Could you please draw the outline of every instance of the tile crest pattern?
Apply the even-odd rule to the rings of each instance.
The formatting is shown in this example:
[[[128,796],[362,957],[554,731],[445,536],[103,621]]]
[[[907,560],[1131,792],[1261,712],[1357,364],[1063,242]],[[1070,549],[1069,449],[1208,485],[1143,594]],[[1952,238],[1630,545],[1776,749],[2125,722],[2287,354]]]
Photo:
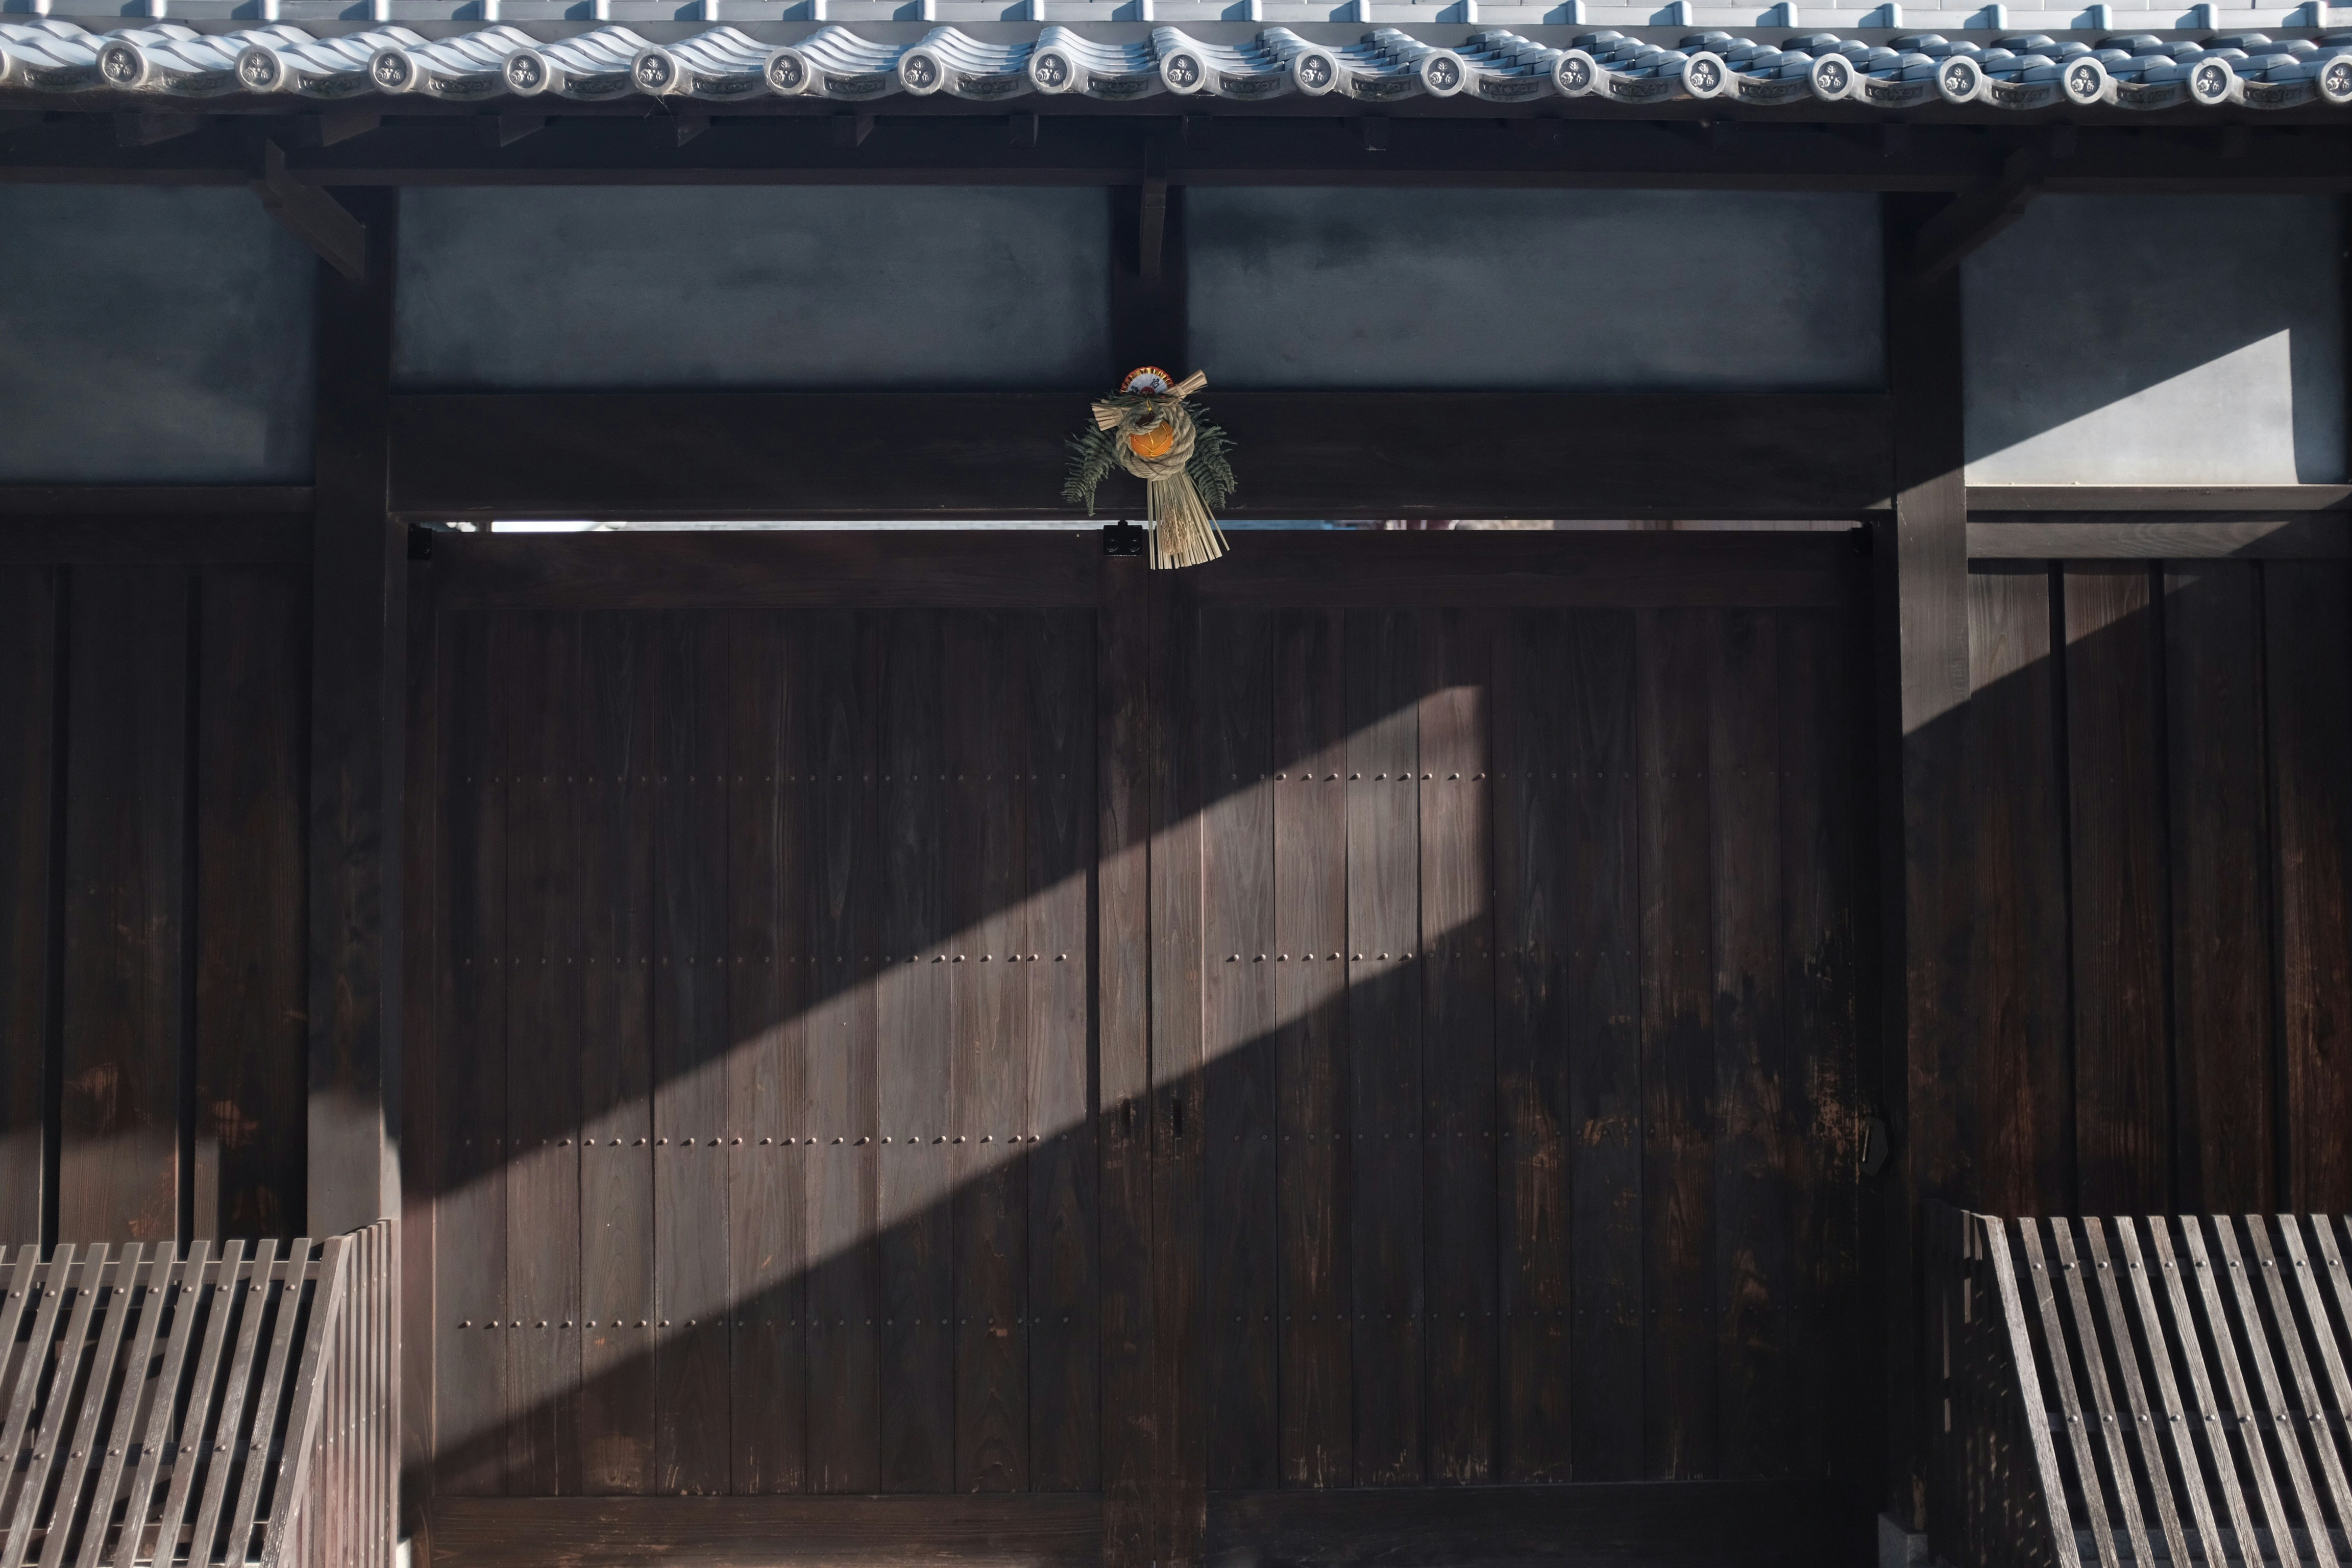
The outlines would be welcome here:
[[[1272,26],[1244,45],[1209,44],[1166,25],[1139,43],[1112,44],[1051,24],[1025,42],[987,43],[954,26],[936,26],[910,46],[866,39],[845,26],[826,25],[795,44],[772,47],[727,25],[663,46],[613,24],[547,43],[509,25],[434,40],[395,25],[322,39],[288,23],[215,35],[169,22],[102,33],[46,18],[0,24],[0,89],[149,92],[179,97],[283,93],[320,100],[411,93],[456,101],[548,95],[588,102],[633,95],[724,102],[776,95],[866,102],[900,92],[985,100],[1064,93],[1115,101],[1166,94],[1252,100],[1290,94],[1368,101],[1465,95],[1499,104],[1593,95],[1627,105],[1723,99],[1761,107],[1811,99],[1900,110],[1934,100],[2027,110],[2064,104],[2154,110],[2189,103],[2281,110],[2313,101],[2352,104],[2352,32],[2274,41],[2263,33],[2231,33],[2195,43],[2123,34],[2093,45],[2032,34],[2000,37],[1990,47],[1923,33],[1878,46],[1816,32],[1764,43],[1718,31],[1693,33],[1670,48],[1605,29],[1579,35],[1563,49],[1500,28],[1475,32],[1458,48],[1431,45],[1395,26],[1376,27],[1352,45],[1327,46]]]

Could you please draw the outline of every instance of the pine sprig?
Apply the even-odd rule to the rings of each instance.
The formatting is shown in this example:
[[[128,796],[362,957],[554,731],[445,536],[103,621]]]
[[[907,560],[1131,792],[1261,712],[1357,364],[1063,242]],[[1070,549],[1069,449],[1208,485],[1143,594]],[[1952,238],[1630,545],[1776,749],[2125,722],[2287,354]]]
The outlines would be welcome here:
[[[1070,438],[1067,444],[1073,458],[1062,493],[1066,504],[1084,505],[1089,517],[1094,514],[1097,492],[1100,484],[1116,468],[1118,430],[1089,429]]]
[[[1228,458],[1234,443],[1221,427],[1205,421],[1206,407],[1195,405],[1192,409],[1196,424],[1194,451],[1185,469],[1203,504],[1213,512],[1222,510],[1238,484]]]

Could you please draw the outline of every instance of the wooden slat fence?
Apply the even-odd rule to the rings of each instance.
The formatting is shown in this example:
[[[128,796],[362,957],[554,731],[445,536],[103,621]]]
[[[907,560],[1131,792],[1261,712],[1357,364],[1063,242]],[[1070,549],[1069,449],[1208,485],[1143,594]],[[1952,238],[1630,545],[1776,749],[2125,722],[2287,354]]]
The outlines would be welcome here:
[[[0,1568],[243,1568],[246,1564],[383,1568],[393,1553],[396,1432],[390,1330],[396,1286],[389,1223],[381,1224],[335,1238],[155,1244],[23,1247],[0,1264]]]
[[[2011,1220],[1940,1208],[1934,1213],[1928,1327],[1938,1386],[1929,1519],[1937,1553],[1964,1568],[2022,1565],[2290,1563],[2352,1566],[2346,1530],[2352,1525],[2352,1231],[2343,1218],[2305,1215]]]

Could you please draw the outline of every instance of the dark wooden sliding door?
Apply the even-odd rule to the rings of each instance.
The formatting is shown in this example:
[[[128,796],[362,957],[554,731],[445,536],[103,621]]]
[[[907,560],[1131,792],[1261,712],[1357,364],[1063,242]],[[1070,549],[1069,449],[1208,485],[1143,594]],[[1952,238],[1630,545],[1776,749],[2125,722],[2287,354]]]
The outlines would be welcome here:
[[[1276,1494],[1471,1484],[1827,1479],[1843,1473],[1867,1394],[1857,1194],[1865,1082],[1857,920],[1868,827],[1852,557],[1831,536],[1242,536],[1227,563],[1169,577],[1103,556],[1093,533],[457,538],[422,573],[416,756],[408,1152],[414,1473],[435,1492],[437,1547],[474,1555],[547,1539],[486,1498],[1029,1493],[1044,1512],[904,1516],[919,1534],[1117,1561],[1183,1561],[1318,1525]]]

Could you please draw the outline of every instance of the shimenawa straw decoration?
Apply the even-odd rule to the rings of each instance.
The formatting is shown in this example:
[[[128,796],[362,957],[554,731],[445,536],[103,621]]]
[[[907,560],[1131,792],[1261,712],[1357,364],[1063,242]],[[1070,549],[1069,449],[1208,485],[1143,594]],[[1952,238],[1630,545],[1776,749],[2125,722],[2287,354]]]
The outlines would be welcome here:
[[[1142,366],[1123,377],[1118,394],[1093,404],[1094,426],[1071,438],[1072,466],[1062,493],[1068,503],[1084,505],[1092,516],[1097,487],[1115,467],[1147,481],[1147,510],[1153,521],[1150,563],[1152,569],[1173,569],[1207,563],[1225,554],[1225,542],[1213,515],[1237,486],[1226,455],[1232,444],[1223,429],[1204,420],[1205,407],[1186,401],[1208,381],[1199,370],[1178,383],[1158,366]]]

